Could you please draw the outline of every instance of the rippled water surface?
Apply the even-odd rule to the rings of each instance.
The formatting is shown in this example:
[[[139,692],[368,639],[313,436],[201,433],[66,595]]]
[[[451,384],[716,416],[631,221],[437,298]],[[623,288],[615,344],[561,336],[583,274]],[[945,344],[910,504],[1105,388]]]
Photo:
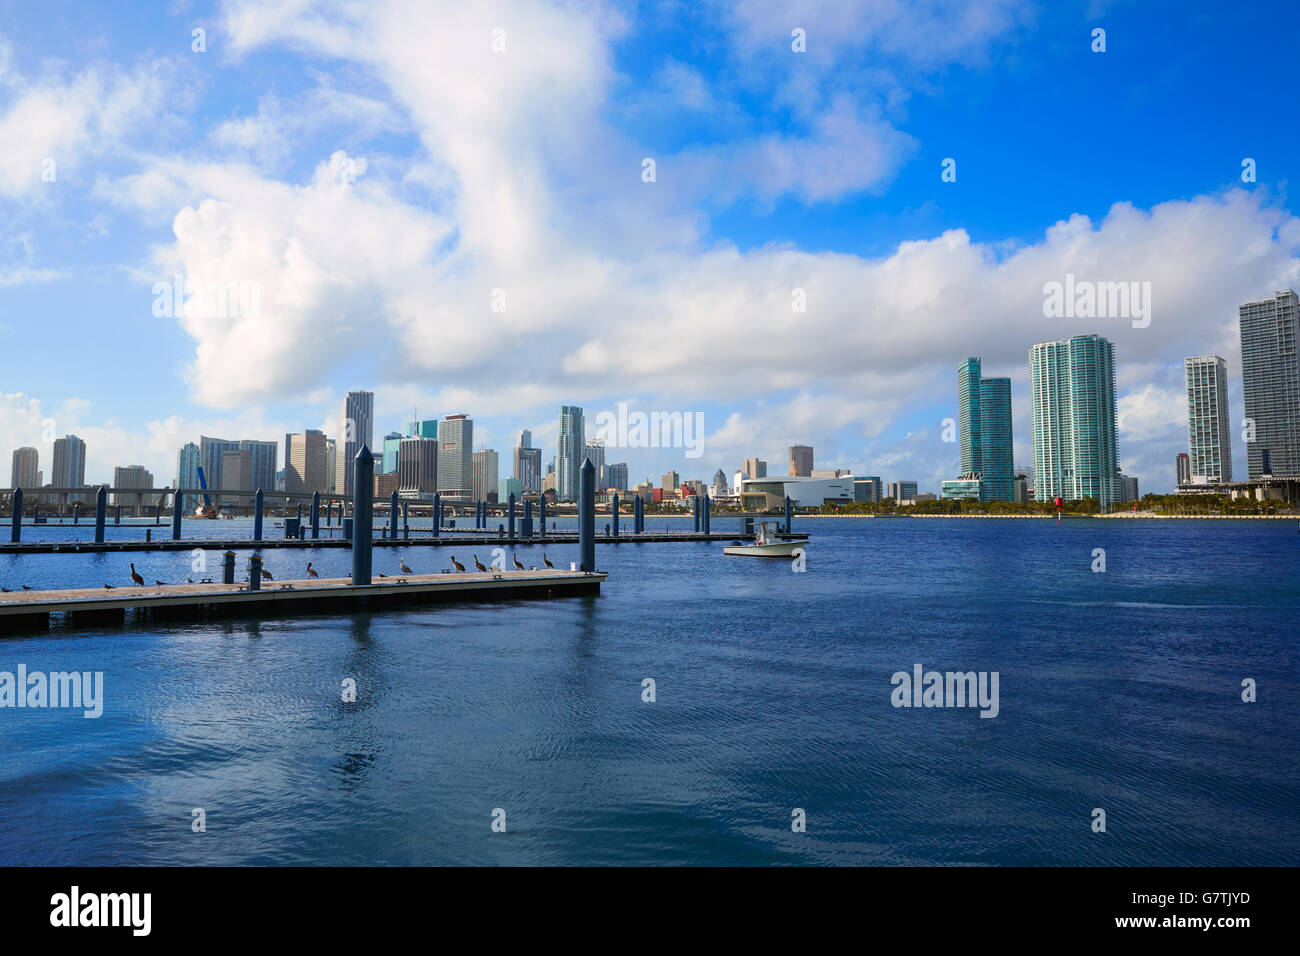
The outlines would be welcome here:
[[[1300,537],[1294,522],[1243,521],[834,519],[796,522],[813,535],[805,574],[785,562],[723,557],[720,544],[598,545],[597,561],[611,575],[600,597],[492,605],[454,605],[362,615],[176,625],[148,624],[0,640],[0,670],[103,671],[106,703],[98,720],[74,711],[0,709],[0,863],[329,864],[377,863],[1294,864],[1300,851],[1296,631],[1300,616]],[[190,554],[0,555],[4,587],[122,584],[131,560],[147,579],[185,580]],[[891,707],[891,675],[919,663],[927,669],[999,672],[1000,712]],[[326,576],[351,568],[347,550],[265,551],[266,565],[278,579],[301,576],[308,559]],[[450,565],[447,548],[376,549],[376,569],[395,573],[402,557],[418,572]],[[186,522],[191,533],[248,534],[247,522]],[[89,536],[83,528],[26,528],[24,537]],[[574,544],[546,549],[556,565],[577,559]],[[1258,703],[1241,702],[1242,679],[1258,682]],[[1106,809],[1107,833],[1091,832],[1092,809]],[[807,833],[790,831],[794,807],[807,811]],[[357,680],[358,702],[341,702],[343,679]],[[490,831],[493,808],[506,810],[507,833]],[[523,564],[541,565],[541,548],[518,548]],[[207,833],[191,832],[191,811],[206,811]],[[656,681],[657,701],[642,702],[642,679]],[[1106,572],[1092,572],[1095,548],[1105,549]],[[143,538],[143,528],[122,528],[109,534]]]

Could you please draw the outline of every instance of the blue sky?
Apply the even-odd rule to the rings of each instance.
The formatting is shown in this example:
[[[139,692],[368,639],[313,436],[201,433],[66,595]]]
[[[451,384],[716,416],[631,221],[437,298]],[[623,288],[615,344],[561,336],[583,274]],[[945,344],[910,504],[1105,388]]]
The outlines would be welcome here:
[[[48,469],[48,427],[87,438],[91,482],[110,477],[112,465],[144,463],[169,482],[178,445],[201,434],[280,439],[286,430],[332,425],[343,390],[374,389],[381,435],[410,418],[469,412],[479,445],[507,453],[512,431],[530,426],[550,456],[559,405],[704,413],[706,440],[699,460],[672,449],[612,449],[636,479],[672,468],[704,479],[754,453],[782,467],[787,444],[813,443],[818,462],[928,487],[957,472],[957,446],[940,441],[942,418],[955,413],[956,363],[970,353],[1013,380],[1017,463],[1030,463],[1026,352],[1035,342],[1098,331],[1117,345],[1121,464],[1150,491],[1171,488],[1174,454],[1186,448],[1181,358],[1214,351],[1228,358],[1234,421],[1242,417],[1235,305],[1300,283],[1300,223],[1291,215],[1288,187],[1297,154],[1293,69],[1275,50],[1300,20],[1294,4],[929,0],[897,2],[578,3],[372,4],[300,1],[0,7],[0,334],[0,449],[36,444]],[[1097,281],[1151,281],[1153,322],[1045,319],[1041,286],[1069,271]],[[192,281],[240,283],[260,290],[258,315],[155,316],[153,284],[181,271]],[[957,181],[941,182],[940,162],[956,159]],[[1257,182],[1241,182],[1243,158],[1256,160]],[[805,290],[807,312],[791,311],[793,289]],[[806,51],[791,50],[791,30],[805,30]],[[1106,52],[1092,52],[1094,28],[1105,29]],[[643,159],[656,160],[655,182],[642,181]],[[488,307],[496,289],[505,291],[505,312]],[[205,52],[192,50],[194,28],[205,30]]]

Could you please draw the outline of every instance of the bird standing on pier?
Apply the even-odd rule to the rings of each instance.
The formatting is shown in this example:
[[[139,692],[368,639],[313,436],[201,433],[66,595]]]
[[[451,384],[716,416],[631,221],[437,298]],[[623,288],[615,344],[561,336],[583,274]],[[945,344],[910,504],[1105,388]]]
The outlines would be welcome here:
[[[262,578],[265,580],[274,580],[271,574],[268,570],[263,567],[261,570]]]
[[[453,565],[458,572],[463,572],[466,570],[464,565],[460,563],[451,555],[451,561]]]
[[[409,574],[413,573],[411,568],[407,565],[404,559],[400,559],[400,569],[403,574]]]
[[[318,578],[318,572],[312,568],[312,562],[308,562],[306,572],[309,578]]]
[[[161,581],[156,579],[155,582],[156,586],[166,586],[166,582]]]
[[[105,583],[104,588],[109,590],[114,589],[114,586],[113,586],[109,584]]]
[[[473,560],[479,572],[485,572],[489,569],[483,565],[477,558],[476,554],[473,554]]]
[[[543,562],[547,568],[554,568],[553,564],[546,556],[543,552]]]
[[[34,589],[30,586],[23,584],[21,587],[23,591],[30,591]]]
[[[522,571],[526,568],[519,562],[517,558],[517,554],[512,554],[512,559],[515,569]]]
[[[140,586],[144,586],[144,580],[142,576],[135,571],[133,562],[130,566],[131,570],[131,577],[134,584]]]

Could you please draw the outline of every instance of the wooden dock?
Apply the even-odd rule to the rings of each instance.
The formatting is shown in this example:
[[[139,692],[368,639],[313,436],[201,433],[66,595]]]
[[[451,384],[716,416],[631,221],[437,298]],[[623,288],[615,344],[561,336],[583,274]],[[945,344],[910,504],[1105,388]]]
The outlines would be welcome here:
[[[352,586],[350,578],[314,579],[266,582],[260,590],[250,590],[246,582],[49,590],[0,593],[0,634],[38,633],[48,628],[52,614],[73,627],[123,624],[131,612],[136,620],[192,620],[226,616],[283,617],[298,615],[342,613],[428,603],[540,599],[598,593],[607,573],[545,569],[408,575],[386,578],[368,586]]]

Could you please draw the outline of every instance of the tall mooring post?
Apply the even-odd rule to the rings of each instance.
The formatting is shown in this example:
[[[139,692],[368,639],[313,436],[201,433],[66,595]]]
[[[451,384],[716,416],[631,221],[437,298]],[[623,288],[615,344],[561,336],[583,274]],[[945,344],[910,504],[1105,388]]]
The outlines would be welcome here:
[[[260,590],[262,577],[262,558],[258,555],[253,555],[248,558],[248,586],[250,591],[256,591]]]
[[[639,493],[634,496],[633,503],[633,534],[641,534],[643,531],[643,500]]]
[[[791,533],[791,525],[792,503],[790,497],[785,495],[784,507],[785,533]]]
[[[101,485],[98,489],[96,495],[95,527],[94,538],[96,543],[104,543],[107,494],[106,486]]]
[[[372,518],[374,475],[374,458],[367,446],[363,444],[355,457],[353,465],[353,479],[352,578],[351,583],[355,585],[371,585],[373,536]]]
[[[596,571],[595,559],[595,469],[590,459],[586,459],[580,471],[579,506],[579,530],[580,570],[584,572],[592,572]]]
[[[173,497],[172,520],[172,540],[180,540],[181,534],[181,526],[184,503],[184,496],[182,492],[178,490]]]
[[[700,496],[696,494],[693,498],[693,510],[694,532],[698,533],[702,530],[701,517],[701,509]]]
[[[121,505],[115,505],[114,522],[115,526],[120,525],[121,515]]]
[[[79,524],[80,511],[81,507],[81,502],[74,503],[74,525]]]
[[[402,501],[402,522],[403,538],[409,538],[409,501]]]
[[[236,554],[232,551],[228,551],[223,553],[223,584],[234,584]]]
[[[21,542],[21,523],[23,508],[23,492],[20,486],[14,489],[11,497],[12,507],[11,530],[11,542],[16,543]]]
[[[524,514],[523,521],[522,536],[530,539],[533,535],[533,505],[532,500],[526,498],[524,502]]]
[[[320,493],[318,489],[313,495],[310,512],[311,535],[312,539],[319,539],[320,528],[319,524],[320,514]]]
[[[263,519],[263,512],[264,498],[262,488],[257,488],[255,496],[254,531],[253,536],[254,540],[262,541]]]
[[[442,513],[441,494],[435,491],[434,498],[434,502],[432,510],[432,535],[436,538],[440,536],[440,530]]]
[[[710,520],[710,501],[707,494],[700,496],[701,500],[702,529],[705,534],[711,533]]]
[[[612,500],[612,518],[613,536],[617,538],[619,534],[619,495],[615,493]]]
[[[514,540],[516,536],[515,519],[515,494],[512,490],[508,496],[507,516],[508,526],[508,535],[509,539]]]
[[[399,518],[398,513],[398,492],[395,490],[391,492],[390,503],[389,538],[395,540],[398,535],[398,522]]]
[[[543,493],[539,498],[539,519],[541,536],[544,537],[546,533],[546,500]]]

